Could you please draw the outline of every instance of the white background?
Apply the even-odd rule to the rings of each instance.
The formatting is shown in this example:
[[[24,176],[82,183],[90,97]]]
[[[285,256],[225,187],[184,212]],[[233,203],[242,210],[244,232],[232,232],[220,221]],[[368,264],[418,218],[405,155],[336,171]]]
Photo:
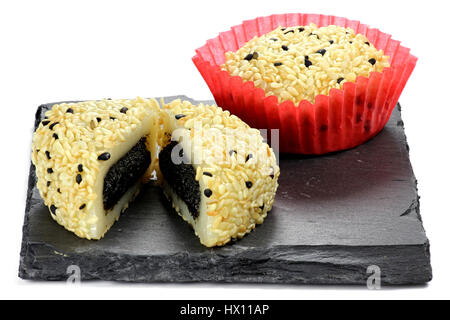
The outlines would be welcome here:
[[[450,218],[448,203],[450,195],[448,150],[449,124],[450,44],[447,1],[387,1],[383,0],[371,1],[322,0],[318,1],[231,1],[77,1],[1,1],[0,6],[0,88],[2,116],[0,122],[1,160],[0,298],[119,298],[168,299],[172,298],[273,299],[330,298],[449,298],[450,272],[449,250]],[[400,100],[403,106],[406,131],[411,149],[411,158],[419,183],[422,213],[426,230],[430,239],[434,280],[426,287],[387,289],[375,292],[360,288],[244,285],[212,285],[208,284],[186,285],[131,285],[100,282],[84,283],[78,287],[69,286],[64,283],[41,283],[20,280],[17,276],[32,132],[35,109],[42,103],[65,100],[162,96],[185,94],[197,99],[209,99],[213,97],[191,61],[195,49],[211,38],[244,20],[273,13],[301,12],[331,14],[355,19],[389,33],[409,47],[420,60]]]

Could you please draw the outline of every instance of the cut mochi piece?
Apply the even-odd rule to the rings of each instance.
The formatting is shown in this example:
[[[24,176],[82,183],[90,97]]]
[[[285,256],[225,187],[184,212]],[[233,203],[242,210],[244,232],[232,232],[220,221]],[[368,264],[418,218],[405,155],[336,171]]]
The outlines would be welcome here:
[[[201,243],[208,247],[224,245],[234,239],[242,238],[263,222],[272,207],[278,185],[279,169],[274,152],[264,141],[259,131],[251,128],[237,117],[215,106],[203,105],[194,106],[188,101],[176,100],[168,104],[163,103],[162,116],[166,140],[161,142],[162,147],[159,157],[159,171],[164,192],[178,214],[192,226]]]
[[[133,100],[106,100],[56,104],[47,112],[45,117],[34,134],[33,140],[32,161],[36,169],[38,189],[54,220],[79,237],[89,239],[101,239],[139,192],[141,185],[149,180],[157,162],[157,144],[160,107],[155,100],[138,98]]]

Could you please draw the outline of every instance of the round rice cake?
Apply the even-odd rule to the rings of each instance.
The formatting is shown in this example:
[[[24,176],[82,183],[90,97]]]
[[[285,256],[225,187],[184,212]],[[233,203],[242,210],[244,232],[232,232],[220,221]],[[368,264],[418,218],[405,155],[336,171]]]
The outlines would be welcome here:
[[[358,76],[368,77],[371,72],[381,72],[385,68],[389,67],[389,57],[384,55],[383,50],[377,50],[364,35],[355,33],[352,29],[333,25],[319,28],[312,24],[308,26],[299,26],[286,28],[280,27],[260,37],[255,37],[235,52],[229,52],[225,54],[226,62],[220,67],[232,76],[239,76],[245,81],[253,81],[256,88],[262,88],[268,96],[274,95],[278,98],[279,102],[292,101],[296,104],[305,99],[314,104],[316,95],[328,95],[332,88],[342,89],[345,82],[354,82]]]

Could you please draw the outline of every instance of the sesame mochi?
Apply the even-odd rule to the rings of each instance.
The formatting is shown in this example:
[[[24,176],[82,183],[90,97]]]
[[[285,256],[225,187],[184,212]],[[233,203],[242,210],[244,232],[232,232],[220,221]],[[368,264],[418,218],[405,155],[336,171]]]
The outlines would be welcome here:
[[[101,239],[139,192],[142,183],[149,180],[157,162],[157,149],[158,127],[160,108],[155,100],[138,98],[133,100],[106,100],[56,104],[45,114],[45,118],[39,125],[33,137],[32,161],[36,169],[38,189],[54,220],[79,237],[89,239]]]
[[[200,104],[196,107],[187,101],[176,100],[168,104],[163,104],[162,121],[165,133],[159,158],[159,174],[164,192],[178,214],[192,226],[201,243],[208,247],[224,245],[232,240],[241,238],[252,231],[256,225],[263,223],[274,202],[280,171],[273,150],[265,143],[259,131],[251,128],[237,117],[218,107]]]
[[[355,33],[353,29],[332,25],[320,28],[313,23],[308,26],[300,26],[285,28],[279,27],[272,31],[259,37],[255,37],[246,43],[235,52],[226,52],[225,56],[226,60],[221,69],[226,71],[232,76],[239,76],[245,81],[252,81],[255,87],[263,89],[267,96],[276,96],[279,102],[292,101],[296,104],[305,99],[314,104],[317,95],[329,95],[331,89],[342,89],[345,82],[355,82],[358,76],[368,77],[372,72],[382,72],[384,68],[390,67],[389,57],[384,54],[383,50],[378,50],[364,35]]]

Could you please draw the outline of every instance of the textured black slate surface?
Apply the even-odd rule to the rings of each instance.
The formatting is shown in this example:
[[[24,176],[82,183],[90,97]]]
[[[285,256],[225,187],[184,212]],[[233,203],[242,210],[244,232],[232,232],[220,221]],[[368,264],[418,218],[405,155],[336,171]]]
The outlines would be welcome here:
[[[416,180],[409,160],[408,149],[399,107],[394,112],[387,127],[371,141],[355,149],[321,157],[305,157],[290,155],[281,155],[280,165],[281,169],[280,185],[274,207],[264,224],[242,240],[221,248],[208,249],[202,246],[188,225],[173,211],[158,188],[149,185],[101,241],[89,241],[78,238],[55,223],[51,218],[35,186],[35,169],[31,166],[20,262],[19,276],[24,279],[47,280],[67,280],[67,268],[72,264],[80,267],[82,280],[97,279],[136,282],[232,282],[315,284],[366,284],[368,267],[374,265],[381,269],[381,285],[421,284],[430,281],[432,276],[428,241],[421,220]],[[40,120],[50,104],[39,107],[36,116],[36,125]]]

